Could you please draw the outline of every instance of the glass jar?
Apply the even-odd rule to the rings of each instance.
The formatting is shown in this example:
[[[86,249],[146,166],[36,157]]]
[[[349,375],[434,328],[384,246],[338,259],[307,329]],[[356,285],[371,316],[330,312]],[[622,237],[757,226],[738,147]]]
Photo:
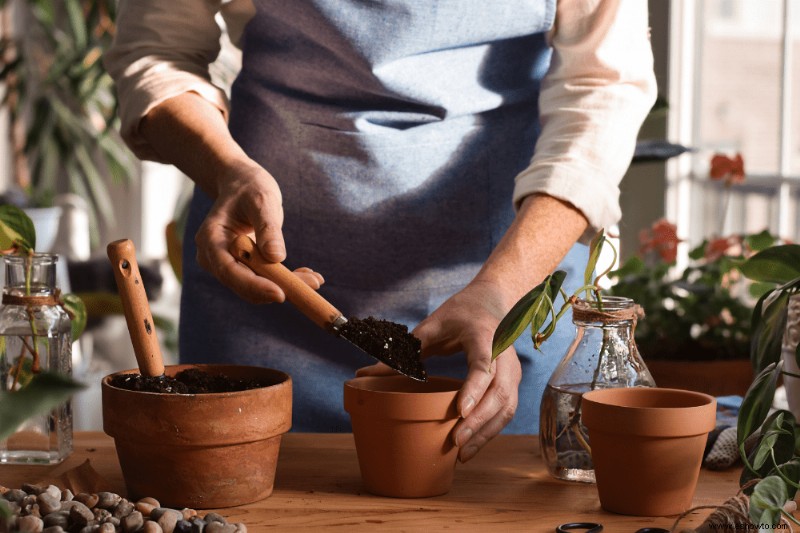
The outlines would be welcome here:
[[[43,371],[71,374],[71,324],[69,316],[59,302],[56,281],[56,265],[58,257],[51,254],[36,254],[32,256],[4,256],[5,270],[5,284],[0,312],[0,391],[12,393],[25,387],[36,373]],[[18,427],[7,439],[0,441],[0,463],[58,463],[72,452],[72,415],[70,402],[66,401],[47,414],[32,417]]]
[[[549,380],[543,394],[540,415],[540,443],[544,461],[551,475],[559,479],[588,482],[595,482],[587,429],[581,424],[581,395],[588,391],[603,388],[644,386],[653,387],[655,383],[639,353],[634,340],[635,323],[640,309],[630,298],[603,296],[602,302],[578,300],[572,306],[573,322],[577,328],[575,338]]]

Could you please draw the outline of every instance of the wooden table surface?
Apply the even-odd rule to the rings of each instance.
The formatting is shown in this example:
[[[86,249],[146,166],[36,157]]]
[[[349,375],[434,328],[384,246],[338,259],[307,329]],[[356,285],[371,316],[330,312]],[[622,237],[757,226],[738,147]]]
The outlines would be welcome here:
[[[414,531],[532,531],[553,532],[559,523],[589,521],[603,523],[605,533],[632,533],[641,527],[672,527],[675,518],[642,518],[611,514],[601,510],[594,484],[564,482],[550,478],[542,464],[536,436],[498,436],[470,462],[457,465],[453,487],[447,495],[422,499],[397,499],[373,496],[365,492],[361,483],[352,434],[311,434],[291,433],[283,436],[274,493],[266,500],[238,507],[216,510],[231,521],[245,523],[250,533],[271,530]],[[15,488],[23,483],[50,480],[88,460],[102,479],[103,489],[125,495],[125,489],[112,439],[99,432],[80,432],[75,435],[74,453],[61,465],[45,466],[0,465],[0,485]],[[693,505],[717,505],[737,492],[740,468],[734,468],[721,472],[702,470]],[[680,522],[682,526],[697,526],[710,511],[701,509]]]

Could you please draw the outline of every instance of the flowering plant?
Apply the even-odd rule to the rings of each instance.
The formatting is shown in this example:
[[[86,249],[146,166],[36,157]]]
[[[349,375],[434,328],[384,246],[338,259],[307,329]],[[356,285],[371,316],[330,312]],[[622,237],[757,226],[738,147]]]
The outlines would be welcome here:
[[[707,359],[744,359],[749,358],[752,303],[769,288],[763,284],[746,282],[740,271],[740,266],[748,257],[775,244],[778,240],[766,230],[759,233],[712,236],[690,250],[687,264],[682,271],[676,272],[679,243],[684,242],[677,234],[677,226],[662,218],[640,233],[640,251],[608,276],[616,283],[609,290],[610,294],[631,298],[644,308],[647,318],[639,322],[635,333],[637,344],[648,358],[682,360],[700,357]],[[716,153],[711,160],[710,179],[724,181],[726,188],[742,182],[745,176],[742,155],[731,157]],[[724,216],[727,210],[728,192],[725,196]]]

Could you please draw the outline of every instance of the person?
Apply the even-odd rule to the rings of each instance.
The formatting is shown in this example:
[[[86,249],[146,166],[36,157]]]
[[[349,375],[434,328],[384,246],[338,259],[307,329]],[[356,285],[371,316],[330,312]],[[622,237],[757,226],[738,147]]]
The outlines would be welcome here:
[[[381,318],[408,325],[421,340],[428,373],[465,377],[457,402],[461,418],[452,435],[464,462],[499,432],[538,433],[538,406],[544,385],[573,334],[566,319],[538,356],[526,341],[489,363],[494,330],[513,303],[558,266],[566,270],[569,291],[582,284],[587,242],[596,231],[619,220],[618,185],[631,160],[637,131],[656,98],[646,3],[641,0],[402,0],[194,1],[123,0],[119,3],[117,36],[104,61],[116,82],[121,103],[122,135],[139,157],[174,164],[196,182],[184,242],[184,277],[180,321],[180,357],[183,362],[259,364],[288,371],[295,381],[293,429],[301,431],[349,431],[349,422],[342,406],[342,384],[360,366],[359,375],[386,372],[344,341],[332,337],[287,305],[258,305],[285,299],[281,289],[236,262],[227,247],[237,234],[250,234],[267,260],[285,263],[347,316]],[[208,66],[220,50],[216,13],[221,13],[242,53],[242,65],[229,98],[209,81]]]

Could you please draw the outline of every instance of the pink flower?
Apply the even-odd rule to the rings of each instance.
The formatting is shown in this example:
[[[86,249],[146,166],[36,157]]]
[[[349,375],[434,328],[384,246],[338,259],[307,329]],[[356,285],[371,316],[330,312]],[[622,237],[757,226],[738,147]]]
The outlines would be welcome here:
[[[744,182],[745,176],[744,164],[742,155],[738,153],[732,158],[719,153],[712,156],[710,167],[710,178],[713,180],[724,180],[726,186]]]
[[[705,251],[705,259],[709,262],[713,262],[726,255],[738,255],[742,252],[741,248],[742,240],[741,236],[737,235],[730,235],[732,236],[718,238],[714,239],[707,244]]]
[[[640,249],[643,254],[651,250],[655,250],[663,260],[668,263],[675,262],[677,257],[677,247],[681,240],[677,236],[677,226],[669,222],[665,219],[660,219],[655,222],[649,230],[642,230],[639,235],[641,247]]]

